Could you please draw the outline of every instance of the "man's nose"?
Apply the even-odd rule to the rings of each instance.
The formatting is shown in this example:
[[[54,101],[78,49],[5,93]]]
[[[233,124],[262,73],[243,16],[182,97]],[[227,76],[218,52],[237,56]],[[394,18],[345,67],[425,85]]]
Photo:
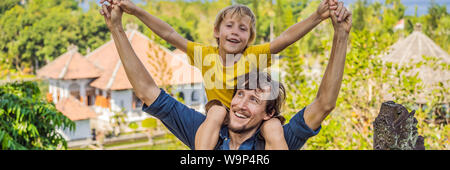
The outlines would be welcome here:
[[[236,106],[240,109],[245,110],[247,105],[248,100],[246,97],[244,98],[239,101],[238,101]]]

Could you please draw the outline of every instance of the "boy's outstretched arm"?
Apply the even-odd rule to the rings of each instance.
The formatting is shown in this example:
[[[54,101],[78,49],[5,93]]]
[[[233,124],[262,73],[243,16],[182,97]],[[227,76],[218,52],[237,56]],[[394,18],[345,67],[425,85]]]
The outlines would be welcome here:
[[[167,23],[152,15],[143,9],[138,7],[130,0],[101,0],[100,3],[107,1],[110,3],[118,5],[125,12],[135,16],[139,19],[149,28],[156,34],[163,39],[175,47],[183,51],[183,52],[187,52],[187,44],[188,40],[183,37],[179,34]]]
[[[150,106],[157,98],[160,94],[160,90],[151,76],[144,67],[143,63],[139,60],[132,47],[123,29],[122,22],[122,10],[118,6],[112,5],[108,6],[103,4],[100,12],[104,17],[107,25],[111,33],[121,60],[128,78],[134,89],[136,94],[145,104]]]
[[[272,54],[276,54],[280,52],[292,44],[300,39],[314,28],[321,22],[326,19],[330,17],[330,10],[337,10],[337,5],[336,0],[322,0],[317,10],[310,16],[301,22],[297,23],[290,27],[274,40],[270,43],[270,50]]]

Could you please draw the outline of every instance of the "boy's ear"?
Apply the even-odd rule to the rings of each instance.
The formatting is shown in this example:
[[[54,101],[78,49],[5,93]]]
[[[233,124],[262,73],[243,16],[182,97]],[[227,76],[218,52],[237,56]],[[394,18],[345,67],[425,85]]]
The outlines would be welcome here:
[[[219,30],[216,28],[214,28],[214,36],[215,38],[219,38]]]

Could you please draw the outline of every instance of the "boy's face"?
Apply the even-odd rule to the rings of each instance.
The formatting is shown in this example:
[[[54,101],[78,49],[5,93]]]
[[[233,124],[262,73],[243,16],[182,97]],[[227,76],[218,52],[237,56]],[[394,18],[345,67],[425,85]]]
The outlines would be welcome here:
[[[228,14],[227,13],[223,20],[220,24],[219,30],[214,30],[214,36],[219,39],[219,48],[221,48],[228,54],[235,54],[242,53],[244,49],[247,45],[250,37],[250,29],[251,19],[248,15],[243,16]]]
[[[266,98],[267,99],[270,94],[270,90],[268,89],[261,90],[260,88],[256,90],[237,90],[236,93],[231,102],[230,108],[229,117],[230,118],[228,128],[232,131],[236,133],[247,132],[259,127],[259,126],[263,120],[269,120],[272,115],[268,115],[265,111],[267,102]]]

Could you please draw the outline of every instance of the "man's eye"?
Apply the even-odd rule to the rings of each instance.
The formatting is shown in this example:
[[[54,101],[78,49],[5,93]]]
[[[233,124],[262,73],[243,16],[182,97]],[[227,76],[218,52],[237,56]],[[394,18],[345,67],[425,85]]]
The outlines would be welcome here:
[[[250,100],[254,102],[259,103],[259,100],[257,98],[253,97],[251,97]]]

